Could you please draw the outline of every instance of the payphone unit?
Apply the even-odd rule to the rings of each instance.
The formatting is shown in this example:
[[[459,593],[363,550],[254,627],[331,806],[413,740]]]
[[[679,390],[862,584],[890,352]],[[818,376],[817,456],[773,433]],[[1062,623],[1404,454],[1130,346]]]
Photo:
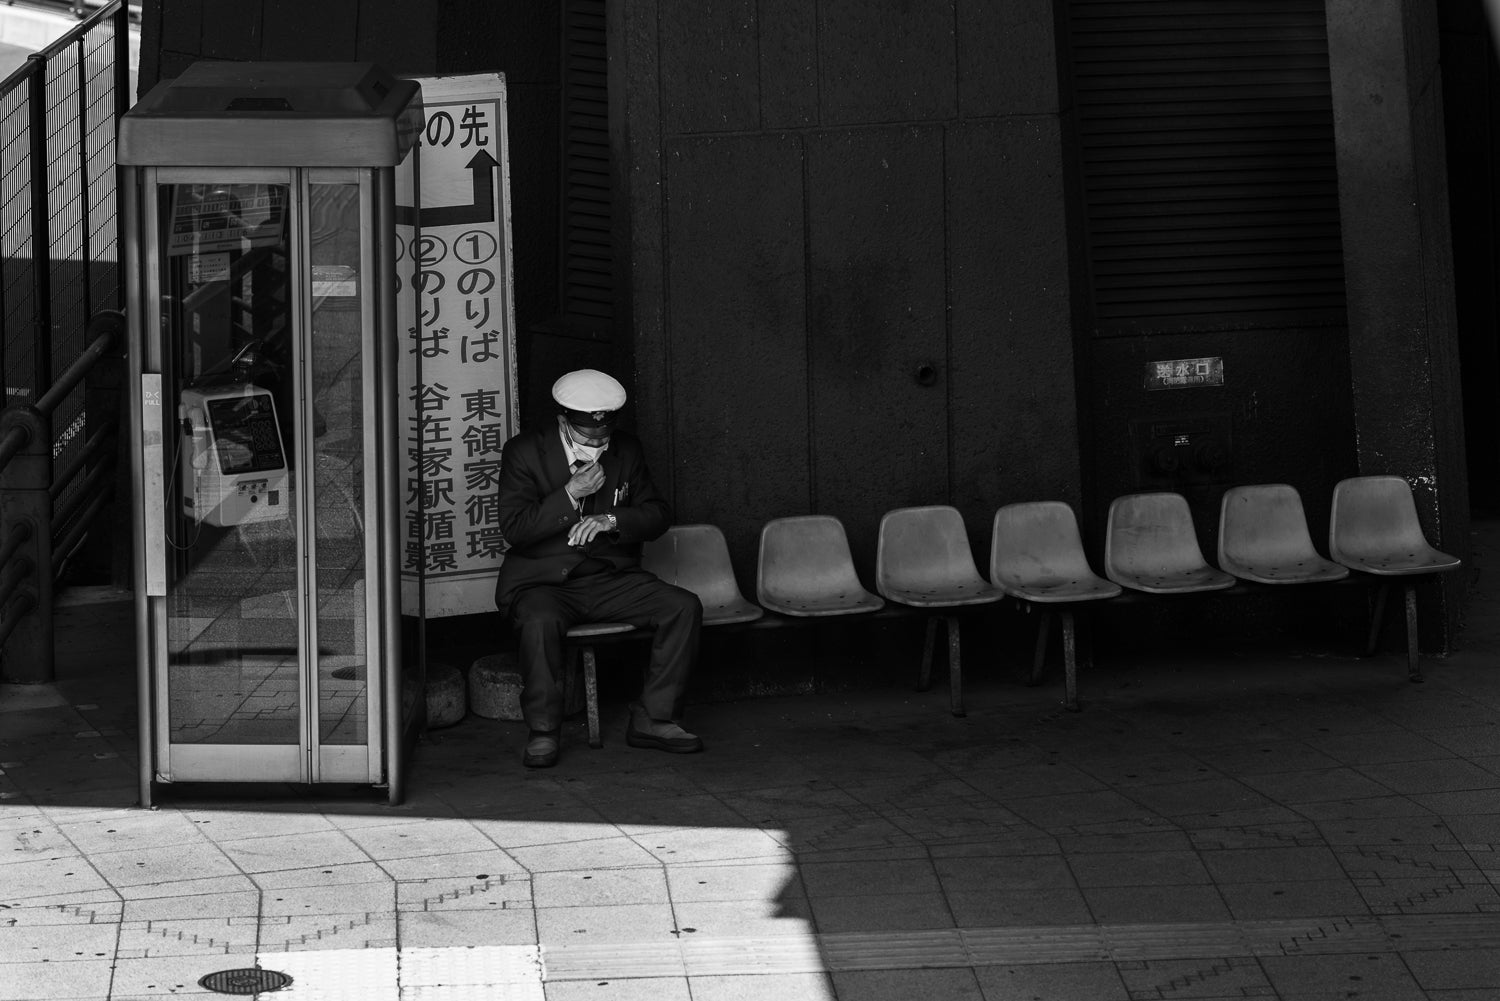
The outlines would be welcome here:
[[[181,393],[183,512],[194,520],[221,527],[284,519],[288,516],[288,469],[272,393],[251,383],[227,386],[184,389]]]

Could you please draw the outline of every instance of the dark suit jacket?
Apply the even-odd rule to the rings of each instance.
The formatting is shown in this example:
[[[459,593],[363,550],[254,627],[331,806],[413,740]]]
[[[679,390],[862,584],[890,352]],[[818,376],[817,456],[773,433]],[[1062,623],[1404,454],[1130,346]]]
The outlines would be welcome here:
[[[521,589],[541,584],[561,584],[586,557],[603,558],[620,570],[639,568],[641,543],[660,537],[672,523],[671,508],[650,477],[639,440],[627,432],[616,430],[600,460],[606,478],[584,513],[593,514],[615,513],[619,530],[597,536],[585,550],[567,545],[568,530],[582,518],[564,489],[572,474],[557,425],[520,433],[508,441],[503,451],[499,487],[499,522],[508,548],[497,576],[496,605],[507,616],[511,602]]]

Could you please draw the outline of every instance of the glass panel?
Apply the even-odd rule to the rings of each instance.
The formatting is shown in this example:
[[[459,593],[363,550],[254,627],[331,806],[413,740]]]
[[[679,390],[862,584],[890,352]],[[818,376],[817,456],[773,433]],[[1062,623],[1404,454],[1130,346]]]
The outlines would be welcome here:
[[[285,184],[167,184],[161,187],[163,379],[179,423],[170,441],[166,520],[168,548],[167,646],[170,737],[173,743],[299,744],[301,690],[297,519],[293,477],[296,403],[288,215],[289,191]]]
[[[325,744],[364,744],[368,742],[368,655],[366,606],[363,456],[365,428],[372,409],[361,372],[368,346],[363,339],[360,190],[356,183],[310,185],[312,296],[312,380],[314,513],[318,599],[319,738]]]

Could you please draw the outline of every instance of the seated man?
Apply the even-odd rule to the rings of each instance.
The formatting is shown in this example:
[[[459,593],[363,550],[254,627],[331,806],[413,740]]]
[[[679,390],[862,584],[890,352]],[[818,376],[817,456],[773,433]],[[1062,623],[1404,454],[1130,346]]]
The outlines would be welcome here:
[[[631,704],[627,744],[679,753],[700,752],[703,742],[677,725],[681,700],[697,654],[702,620],[701,603],[694,593],[666,583],[640,566],[641,543],[661,536],[671,524],[671,508],[651,479],[638,438],[613,426],[627,396],[623,385],[605,373],[587,369],[564,374],[553,386],[553,396],[561,410],[555,426],[518,433],[504,447],[499,488],[499,520],[508,549],[497,578],[496,605],[518,633],[523,684],[522,712],[531,731],[522,762],[528,767],[550,767],[558,761],[565,663],[565,632],[581,622],[615,621],[656,629],[647,674],[639,701]]]

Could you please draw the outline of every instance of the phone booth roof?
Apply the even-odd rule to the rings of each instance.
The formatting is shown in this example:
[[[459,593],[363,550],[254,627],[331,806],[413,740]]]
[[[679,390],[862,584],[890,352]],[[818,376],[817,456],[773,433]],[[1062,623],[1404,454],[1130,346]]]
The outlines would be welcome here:
[[[121,119],[118,143],[118,163],[128,166],[286,166],[293,167],[338,166],[379,167],[398,165],[417,141],[423,124],[420,84],[392,76],[373,63],[229,62],[204,61],[193,64],[177,78],[160,82]]]

